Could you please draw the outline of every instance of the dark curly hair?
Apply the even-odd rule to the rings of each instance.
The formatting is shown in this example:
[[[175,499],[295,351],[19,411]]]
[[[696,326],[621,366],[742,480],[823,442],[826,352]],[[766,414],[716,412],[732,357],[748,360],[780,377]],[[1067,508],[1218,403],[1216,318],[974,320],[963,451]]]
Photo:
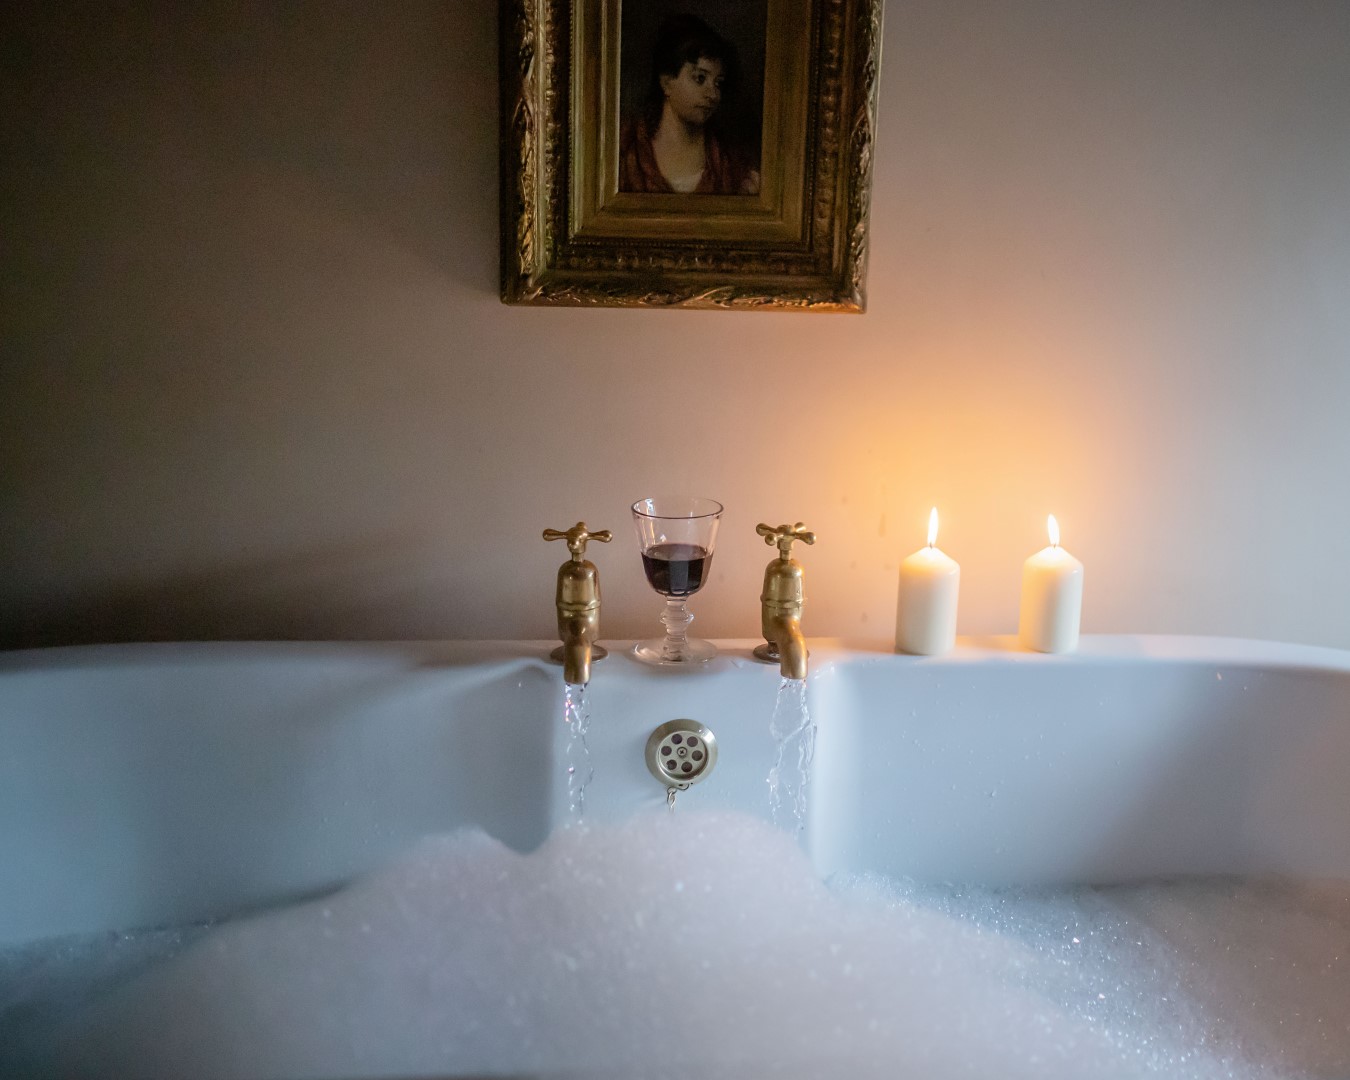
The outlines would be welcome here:
[[[724,106],[734,95],[739,78],[739,63],[735,46],[693,14],[674,14],[664,19],[657,32],[653,50],[652,73],[645,106],[648,121],[653,127],[659,122],[665,99],[661,76],[678,77],[685,64],[697,64],[700,59],[715,60],[721,63],[723,71],[722,97]]]

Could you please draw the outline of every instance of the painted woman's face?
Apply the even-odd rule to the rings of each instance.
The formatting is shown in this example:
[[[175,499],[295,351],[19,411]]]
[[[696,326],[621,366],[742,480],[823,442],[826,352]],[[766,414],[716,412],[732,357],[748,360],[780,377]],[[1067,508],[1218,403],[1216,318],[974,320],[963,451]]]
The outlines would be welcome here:
[[[667,100],[678,118],[688,124],[698,126],[705,124],[720,105],[724,78],[722,61],[700,57],[695,63],[685,63],[677,76],[661,75],[660,81]]]

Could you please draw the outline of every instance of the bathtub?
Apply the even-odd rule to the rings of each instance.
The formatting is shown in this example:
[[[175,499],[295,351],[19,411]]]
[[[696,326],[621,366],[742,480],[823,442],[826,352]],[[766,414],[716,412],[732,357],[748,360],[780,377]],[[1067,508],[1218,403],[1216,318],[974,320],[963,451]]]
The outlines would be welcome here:
[[[552,642],[451,642],[423,644],[143,644],[15,652],[0,656],[0,943],[213,920],[332,889],[380,865],[423,836],[475,823],[517,851],[531,851],[568,817],[561,669],[546,659]],[[868,871],[923,880],[1025,885],[1122,882],[1173,875],[1267,874],[1350,879],[1350,652],[1215,638],[1089,635],[1074,656],[1018,652],[1012,639],[965,640],[940,659],[897,656],[875,643],[812,639],[807,698],[819,731],[804,842],[820,875]],[[665,788],[647,771],[643,750],[651,730],[672,718],[692,718],[712,729],[720,749],[716,768],[676,805],[768,815],[765,780],[775,749],[768,729],[780,675],[749,657],[753,641],[722,641],[719,658],[694,673],[648,668],[615,644],[588,686],[593,780],[586,792],[587,821],[617,821],[665,801]]]

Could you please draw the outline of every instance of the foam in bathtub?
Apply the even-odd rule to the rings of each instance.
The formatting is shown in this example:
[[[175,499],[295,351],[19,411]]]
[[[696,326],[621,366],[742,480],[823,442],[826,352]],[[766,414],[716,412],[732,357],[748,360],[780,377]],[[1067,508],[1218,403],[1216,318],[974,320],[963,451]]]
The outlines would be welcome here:
[[[519,855],[476,831],[429,839],[384,871],[329,898],[223,927],[170,963],[115,992],[96,1014],[76,1022],[65,1046],[77,1048],[83,1075],[272,1077],[522,1074],[610,1077],[728,1077],[848,1075],[862,1077],[1258,1077],[1291,1072],[1269,1056],[1240,1062],[1232,1032],[1185,983],[1206,957],[1173,948],[1166,923],[1221,919],[1235,938],[1271,915],[1238,911],[1212,888],[1175,904],[1165,891],[1129,891],[1123,908],[1106,893],[1081,890],[1042,896],[927,889],[870,881],[820,883],[790,837],[746,817],[664,812],[619,827],[561,830],[533,855]],[[1333,1024],[1350,1014],[1345,966],[1313,982],[1306,1008]],[[1305,914],[1289,917],[1307,952],[1346,938],[1344,924],[1295,925]],[[1350,1051],[1345,1032],[1320,1065]]]

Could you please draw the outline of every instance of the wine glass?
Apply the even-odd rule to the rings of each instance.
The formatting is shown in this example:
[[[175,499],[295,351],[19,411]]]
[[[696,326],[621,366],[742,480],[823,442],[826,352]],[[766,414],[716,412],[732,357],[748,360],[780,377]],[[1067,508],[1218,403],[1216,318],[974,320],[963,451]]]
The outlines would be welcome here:
[[[635,656],[644,662],[663,665],[684,665],[704,662],[715,656],[718,649],[709,641],[688,637],[687,630],[694,617],[686,608],[686,599],[701,588],[709,575],[715,540],[724,506],[714,500],[700,497],[664,496],[640,499],[631,506],[646,576],[653,589],[666,599],[666,608],[661,617],[666,629],[665,637],[638,642],[634,649]]]

